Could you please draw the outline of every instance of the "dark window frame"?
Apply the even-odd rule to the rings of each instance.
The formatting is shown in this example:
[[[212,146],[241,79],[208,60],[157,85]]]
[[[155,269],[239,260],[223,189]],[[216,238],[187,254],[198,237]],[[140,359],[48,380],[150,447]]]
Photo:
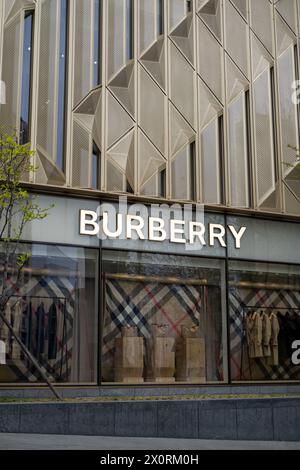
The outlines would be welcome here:
[[[164,0],[157,0],[157,30],[158,36],[160,36],[164,34]]]
[[[103,21],[102,23],[103,15],[103,4],[102,0],[94,0],[94,16],[95,14],[94,21],[94,61],[93,65],[94,73],[93,79],[94,87],[98,86],[102,84],[102,43]]]
[[[21,90],[21,100],[20,123],[20,143],[25,144],[30,141],[31,127],[32,103],[32,92],[33,70],[34,41],[35,17],[35,9],[29,9],[24,11],[24,22],[23,45],[22,81]],[[28,48],[26,41],[27,19],[30,18],[29,28],[30,40],[30,51],[29,58],[27,62],[28,76],[25,76],[25,68],[26,46]],[[27,115],[23,116],[23,111]]]
[[[278,153],[277,130],[277,117],[276,94],[276,83],[275,70],[274,66],[270,66],[270,80],[271,102],[272,129],[273,149],[274,172],[275,176],[275,185],[279,180],[279,170]]]
[[[94,140],[93,142],[92,159],[92,170],[91,183],[91,187],[94,189],[99,189],[100,185],[101,177],[100,171],[101,167],[101,152]]]
[[[224,117],[223,113],[218,116],[218,140],[219,162],[219,178],[220,184],[219,188],[220,192],[220,203],[221,205],[225,204],[226,200],[226,189],[225,166],[225,153],[224,130]]]
[[[196,170],[196,143],[194,139],[189,145],[189,157],[190,173],[189,178],[190,176],[190,192],[189,196],[192,201],[196,201],[197,197],[197,191]]]
[[[134,6],[134,0],[126,0],[126,56],[127,60],[132,60],[134,57],[134,37],[135,33],[134,28],[134,15],[135,11]]]
[[[66,141],[67,109],[68,97],[68,59],[69,27],[69,0],[61,0],[60,5],[61,5],[60,16],[60,35],[59,58],[59,67],[58,90],[58,104],[57,137],[57,145],[56,152],[57,150],[56,165],[65,173],[66,157],[65,159]],[[60,63],[63,58],[63,64]],[[62,15],[62,11],[64,11],[64,15]]]
[[[246,134],[247,156],[248,183],[248,192],[249,206],[250,208],[254,207],[253,188],[253,182],[252,159],[252,142],[251,111],[251,106],[250,91],[248,88],[245,92],[245,100]]]

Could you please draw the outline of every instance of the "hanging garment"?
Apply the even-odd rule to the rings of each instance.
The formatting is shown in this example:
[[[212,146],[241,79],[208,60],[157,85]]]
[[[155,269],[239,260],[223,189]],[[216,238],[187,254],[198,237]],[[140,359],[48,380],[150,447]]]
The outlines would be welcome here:
[[[255,358],[259,358],[264,356],[263,350],[262,335],[262,319],[261,315],[257,312],[256,311],[252,317],[252,320],[254,323],[252,331],[253,340],[254,348],[254,356]]]
[[[36,357],[41,360],[44,353],[45,329],[45,314],[44,305],[45,304],[41,303],[37,310],[37,318],[36,339]]]
[[[296,318],[294,317],[293,313],[287,312],[283,313],[278,313],[277,315],[280,327],[279,341],[280,351],[280,356],[286,360],[290,361],[293,353],[292,345],[294,341],[298,339]]]
[[[252,314],[250,314],[246,316],[246,334],[248,349],[250,358],[254,358],[255,356],[254,341],[253,332],[254,326],[254,322],[252,319]]]
[[[25,307],[23,311],[22,317],[21,334],[21,339],[23,343],[27,348],[30,351],[32,351],[31,346],[31,342],[32,334],[31,336],[32,322],[32,304],[30,301]]]
[[[60,348],[60,363],[59,380],[63,380],[67,381],[69,376],[70,371],[69,364],[69,358],[71,357],[72,353],[68,346],[68,342],[69,328],[67,318],[67,313],[66,301],[61,306],[59,326],[60,336],[59,334]]]
[[[263,349],[263,353],[264,357],[270,357],[271,355],[271,347],[270,343],[271,337],[271,322],[269,317],[266,313],[262,313],[262,331]]]
[[[57,312],[56,305],[53,303],[50,308],[48,314],[48,358],[49,360],[56,359],[57,353]]]
[[[292,346],[294,342],[295,341],[300,340],[299,334],[298,331],[297,317],[295,313],[293,312],[287,312],[286,317],[287,317],[288,337],[288,346],[289,356],[291,359],[294,351],[294,350]]]
[[[14,305],[12,313],[13,321],[13,326],[14,334],[20,338],[21,334],[22,316],[22,307],[20,302],[19,301]],[[12,350],[11,355],[12,359],[17,360],[21,359],[21,350],[20,346],[16,340],[14,336],[12,339]]]
[[[279,344],[278,339],[280,331],[280,325],[276,314],[272,312],[270,316],[271,330],[270,347],[271,345],[271,357],[269,357],[268,362],[269,365],[275,366],[279,365]]]

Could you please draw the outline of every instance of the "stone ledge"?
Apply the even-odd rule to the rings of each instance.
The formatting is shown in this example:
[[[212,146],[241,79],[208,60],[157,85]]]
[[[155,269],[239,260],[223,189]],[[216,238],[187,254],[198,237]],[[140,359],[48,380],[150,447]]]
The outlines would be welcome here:
[[[277,399],[231,399],[163,401],[136,401],[60,403],[37,403],[23,404],[19,403],[5,404],[0,404],[0,433],[21,433],[113,436],[144,437],[160,437],[202,439],[280,441],[300,441],[300,399],[295,398]]]

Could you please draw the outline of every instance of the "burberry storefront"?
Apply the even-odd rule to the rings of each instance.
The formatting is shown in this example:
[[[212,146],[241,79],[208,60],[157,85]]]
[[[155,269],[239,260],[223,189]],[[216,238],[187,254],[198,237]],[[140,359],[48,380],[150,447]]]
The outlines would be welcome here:
[[[97,200],[46,196],[40,195],[39,204],[47,208],[53,201],[55,205],[45,220],[32,223],[25,234],[21,249],[32,253],[30,261],[24,270],[22,288],[16,291],[6,308],[6,315],[18,336],[37,360],[52,382],[65,385],[143,385],[222,384],[238,382],[294,382],[300,380],[300,223],[208,212],[201,208],[185,206],[148,206],[128,204],[126,200],[101,203]],[[0,323],[0,384],[5,385],[40,384],[42,380],[39,373],[24,355],[14,337],[4,325]]]

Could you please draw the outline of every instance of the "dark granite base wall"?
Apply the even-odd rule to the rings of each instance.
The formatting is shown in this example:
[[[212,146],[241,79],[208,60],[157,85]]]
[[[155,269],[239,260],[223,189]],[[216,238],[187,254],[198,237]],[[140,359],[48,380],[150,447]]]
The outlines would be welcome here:
[[[184,401],[94,402],[86,403],[62,403],[0,404],[0,432],[15,433],[60,434],[114,436],[183,438],[204,439],[300,441],[300,399],[294,398],[284,399],[244,399]]]
[[[246,384],[242,385],[205,385],[199,386],[195,385],[191,386],[106,386],[100,387],[96,386],[92,387],[56,387],[63,398],[84,397],[156,397],[183,396],[196,397],[200,395],[238,395],[285,394],[294,393],[300,395],[300,384],[267,384],[263,385],[255,384]],[[45,386],[41,387],[24,387],[14,388],[4,387],[0,385],[0,397],[33,398],[52,398],[53,395],[50,389]]]

